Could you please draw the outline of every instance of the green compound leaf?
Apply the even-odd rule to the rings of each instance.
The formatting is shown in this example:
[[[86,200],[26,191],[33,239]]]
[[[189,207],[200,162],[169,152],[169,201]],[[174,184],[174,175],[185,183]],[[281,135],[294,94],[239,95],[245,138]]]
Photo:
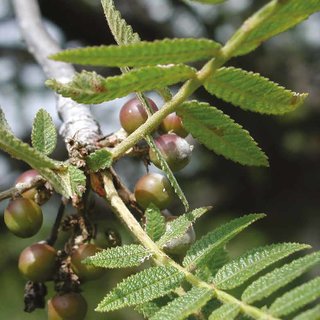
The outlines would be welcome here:
[[[155,314],[163,307],[168,304],[171,300],[169,296],[173,294],[170,294],[163,297],[156,299],[155,299],[152,301],[147,302],[143,304],[137,305],[134,309],[138,312],[144,316],[144,318],[148,319],[152,317]]]
[[[156,241],[160,239],[160,238],[164,233],[166,228],[165,219],[163,215],[161,213],[160,209],[155,206],[152,203],[145,211],[145,217],[146,221],[145,225],[145,229],[149,237],[154,241]]]
[[[49,113],[45,109],[40,109],[37,113],[33,123],[32,132],[31,139],[32,137],[32,143],[33,147],[42,153],[47,155],[51,154],[54,150],[56,146],[57,142],[57,134],[55,126],[51,117]]]
[[[149,320],[182,320],[187,318],[191,314],[200,310],[202,306],[206,304],[213,296],[213,290],[206,288],[198,288],[194,287],[184,295],[177,298],[171,302],[170,302],[153,316]]]
[[[264,214],[251,214],[235,219],[225,224],[210,232],[201,238],[193,244],[187,252],[185,257],[183,261],[183,266],[193,269],[197,265],[206,263],[211,255],[223,246],[234,237],[243,230],[254,222],[264,217]]]
[[[296,25],[307,18],[312,14],[320,10],[320,4],[319,0],[285,0],[287,1],[279,0],[273,0],[247,20],[246,20],[242,26],[229,41],[232,41],[240,36],[245,39],[239,49],[234,52],[233,56],[245,54],[253,50],[263,42],[272,37]]]
[[[127,278],[117,285],[117,287],[110,292],[99,304],[96,310],[102,312],[116,310],[122,308],[144,303],[165,295],[180,285],[184,278],[184,274],[179,271],[175,268],[170,266],[166,267],[161,266],[159,267],[154,267],[147,269]]]
[[[10,133],[12,133],[12,130],[9,125],[5,117],[5,115],[1,107],[0,105],[0,128],[3,128],[1,129]]]
[[[217,273],[213,281],[213,282],[218,288],[223,290],[232,289],[239,286],[252,277],[270,265],[296,252],[311,247],[307,245],[294,243],[280,243],[253,249],[242,256],[235,259],[222,267]]]
[[[268,162],[267,157],[247,131],[220,110],[206,103],[201,103],[197,101],[191,101],[181,104],[176,111],[178,115],[182,117],[184,127],[197,139],[209,149],[213,151],[218,155],[222,155],[226,158],[244,165],[257,166],[268,166]]]
[[[165,86],[174,84],[194,77],[195,73],[195,69],[185,65],[168,65],[166,66],[150,66],[132,70],[122,75],[105,78],[93,72],[84,71],[76,75],[71,82],[64,84],[52,79],[46,81],[47,86],[54,90],[58,93],[65,97],[69,97],[80,103],[95,104],[125,96],[132,92],[145,91],[162,88]]]
[[[302,104],[308,95],[309,94],[301,94],[290,91],[282,87],[266,78],[261,76],[257,73],[249,72],[233,67],[224,68],[226,67],[218,69],[215,74],[206,81],[204,85],[208,92],[245,110],[266,114],[279,115],[292,111]]]
[[[201,217],[206,212],[212,208],[210,207],[203,207],[194,210],[188,213],[184,214],[180,216],[176,219],[172,221],[167,223],[166,230],[162,237],[160,239],[157,243],[157,245],[161,248],[165,247],[167,243],[178,238],[182,237],[197,219]]]
[[[173,173],[168,164],[163,157],[160,151],[156,145],[152,137],[148,135],[145,138],[146,141],[155,154],[160,164],[161,168],[165,173],[169,181],[175,192],[184,206],[186,212],[189,208],[189,204],[184,194],[184,193],[176,179]]]
[[[134,32],[131,26],[127,24],[125,20],[121,16],[120,12],[115,8],[113,0],[101,0],[105,16],[107,20],[110,29],[115,39],[118,44],[127,44],[134,43],[140,41],[140,38],[138,34]]]
[[[109,151],[105,149],[101,149],[92,153],[86,158],[86,162],[89,167],[89,169],[93,171],[94,172],[110,167],[112,163],[112,153]]]
[[[320,318],[320,305],[318,305],[306,311],[293,318],[293,320],[319,320]]]
[[[284,287],[286,285],[307,271],[313,266],[318,263],[320,263],[320,251],[295,260],[281,267],[276,269],[265,275],[261,277],[248,286],[242,295],[242,300],[250,304],[256,301],[258,301],[269,296],[280,288]]]
[[[240,307],[239,305],[231,304],[225,304],[223,305],[214,311],[213,311],[209,317],[209,320],[232,320],[236,318],[240,311]]]
[[[123,268],[137,266],[143,263],[147,259],[151,258],[151,253],[141,245],[133,244],[129,245],[125,245],[117,247],[105,249],[97,253],[93,256],[88,257],[82,262],[89,265],[93,265],[98,267],[111,268]]]
[[[297,287],[286,293],[282,296],[276,299],[272,305],[270,306],[269,311],[272,315],[279,317],[280,316],[285,316],[293,312],[298,310],[308,304],[312,302],[320,297],[320,277],[318,277],[304,284]]]
[[[220,44],[208,39],[202,39],[182,38],[180,39],[171,39],[157,40],[152,42],[142,41],[136,43],[118,46],[114,45],[106,46],[100,46],[66,50],[55,54],[50,57],[51,59],[61,61],[85,65],[127,67],[139,67],[151,65],[179,63],[183,63],[212,58],[221,47]]]

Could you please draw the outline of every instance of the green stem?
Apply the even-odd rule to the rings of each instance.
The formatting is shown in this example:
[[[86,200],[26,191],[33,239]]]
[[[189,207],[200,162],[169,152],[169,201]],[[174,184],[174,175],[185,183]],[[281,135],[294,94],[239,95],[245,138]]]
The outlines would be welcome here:
[[[119,196],[112,180],[112,176],[110,172],[103,173],[103,181],[106,194],[106,200],[113,211],[131,233],[142,245],[153,253],[152,257],[156,264],[164,266],[172,266],[184,274],[187,281],[194,286],[205,288],[212,290],[212,296],[225,303],[235,304],[239,306],[242,312],[256,319],[273,320],[280,320],[255,307],[247,304],[227,293],[218,289],[212,284],[206,283],[177,263],[168,256],[152,241],[132,214]]]

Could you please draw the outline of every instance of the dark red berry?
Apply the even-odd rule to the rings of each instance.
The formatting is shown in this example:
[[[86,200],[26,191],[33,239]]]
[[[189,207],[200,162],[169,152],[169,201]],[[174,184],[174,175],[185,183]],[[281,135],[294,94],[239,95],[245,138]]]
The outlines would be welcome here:
[[[30,183],[35,177],[39,175],[37,171],[33,169],[26,171],[19,176],[16,181],[16,184],[21,183]],[[34,200],[35,197],[37,193],[37,189],[35,188],[33,188],[29,190],[22,193],[21,195],[26,198]]]
[[[43,282],[52,279],[56,266],[56,250],[52,247],[47,244],[43,243],[36,243],[26,248],[21,252],[18,265],[20,271],[26,279],[36,282]]]
[[[156,173],[149,173],[140,178],[136,184],[134,192],[137,203],[143,208],[145,209],[152,203],[158,207],[158,208],[163,209],[167,207],[171,203],[174,198],[174,191],[170,184],[169,180],[164,176],[160,174]]]
[[[88,257],[92,256],[101,251],[102,249],[97,247],[95,244],[81,244],[72,252],[71,257],[71,265],[72,269],[78,276],[82,281],[94,280],[104,275],[106,270],[106,269],[83,263],[83,260]]]
[[[87,303],[83,296],[78,293],[71,292],[60,295],[55,295],[52,299],[48,300],[48,320],[84,320],[87,312]]]
[[[41,208],[32,200],[25,198],[18,198],[10,202],[4,213],[4,220],[6,225],[9,230],[17,236],[24,238],[30,237],[34,235],[38,232],[42,225],[43,220],[43,216]]]
[[[182,119],[176,113],[172,113],[163,119],[161,126],[162,131],[166,132],[167,133],[174,133],[183,138],[187,136],[188,135],[188,131],[183,127]]]
[[[133,98],[127,102],[123,105],[120,111],[120,121],[121,125],[128,133],[132,133],[134,131],[139,127],[147,120],[148,116],[148,115],[144,107],[138,98]],[[151,107],[154,111],[154,112],[158,111],[158,109],[156,105],[150,98],[147,99]]]
[[[155,143],[158,148],[161,152],[164,158],[167,162],[172,171],[178,171],[185,167],[190,161],[191,156],[192,148],[189,144],[185,139],[180,137],[175,134],[165,134],[160,136],[155,139]],[[159,168],[161,168],[160,162],[157,157],[154,151],[151,148],[149,152],[150,160]]]

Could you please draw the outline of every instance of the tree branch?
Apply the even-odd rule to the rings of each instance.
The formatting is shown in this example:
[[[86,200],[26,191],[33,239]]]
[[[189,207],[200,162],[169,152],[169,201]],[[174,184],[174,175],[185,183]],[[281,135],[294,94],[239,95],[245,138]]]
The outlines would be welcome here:
[[[56,79],[62,82],[66,82],[70,81],[74,74],[74,68],[68,64],[49,60],[48,56],[61,50],[56,41],[49,35],[44,26],[41,19],[41,15],[38,4],[36,0],[13,0],[14,9],[20,26],[23,37],[27,44],[28,49],[41,66],[44,72],[48,77]],[[87,105],[79,104],[68,98],[57,96],[57,111],[63,123],[60,129],[60,134],[64,137],[68,150],[70,151],[69,141],[75,140],[81,144],[93,149],[95,148],[95,144],[101,135],[99,124],[95,120],[92,115],[90,109]]]

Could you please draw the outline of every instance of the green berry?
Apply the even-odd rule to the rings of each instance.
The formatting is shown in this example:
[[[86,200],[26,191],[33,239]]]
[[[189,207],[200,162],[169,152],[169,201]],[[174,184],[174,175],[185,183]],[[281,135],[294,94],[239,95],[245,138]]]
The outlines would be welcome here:
[[[7,227],[11,232],[17,236],[24,238],[30,237],[34,235],[38,232],[42,225],[43,220],[43,216],[41,208],[34,201],[27,198],[18,198],[10,202],[4,213],[4,220]]]
[[[56,265],[56,250],[52,247],[47,244],[43,243],[36,243],[26,248],[21,252],[18,265],[20,271],[25,278],[32,281],[37,282],[44,282],[52,279],[55,271]]]
[[[134,192],[137,203],[143,208],[145,209],[152,203],[158,207],[158,208],[163,209],[167,207],[171,203],[174,198],[174,191],[170,184],[169,180],[164,176],[160,174],[156,173],[149,173],[140,178],[136,184]]]
[[[106,269],[87,264],[83,263],[83,260],[88,257],[92,256],[101,251],[102,249],[93,244],[81,244],[72,252],[71,257],[71,265],[72,269],[82,281],[94,280],[104,275],[106,270]]]
[[[60,295],[55,295],[52,299],[48,300],[48,320],[84,320],[87,312],[87,303],[83,296],[78,293],[71,292]]]

